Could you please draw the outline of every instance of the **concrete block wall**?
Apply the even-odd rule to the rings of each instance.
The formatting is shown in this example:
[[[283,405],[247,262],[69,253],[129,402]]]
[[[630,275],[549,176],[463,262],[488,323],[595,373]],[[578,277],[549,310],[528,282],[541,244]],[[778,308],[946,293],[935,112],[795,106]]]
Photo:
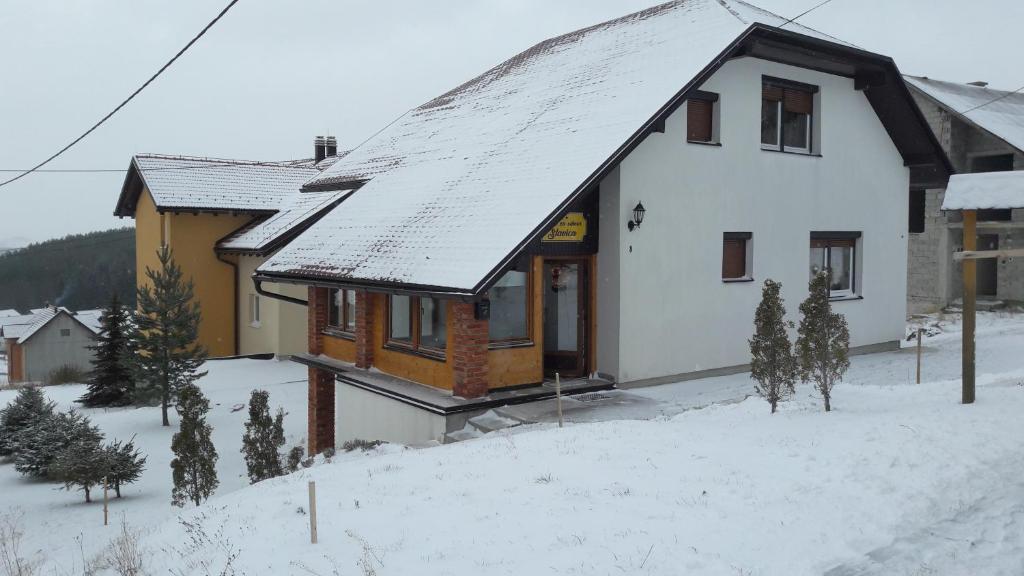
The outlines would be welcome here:
[[[949,258],[947,222],[940,209],[944,194],[944,189],[926,190],[925,224],[924,233],[909,233],[908,246],[908,312],[913,313],[925,313],[937,310],[945,305],[948,291],[948,283],[942,281],[948,267],[945,260]]]

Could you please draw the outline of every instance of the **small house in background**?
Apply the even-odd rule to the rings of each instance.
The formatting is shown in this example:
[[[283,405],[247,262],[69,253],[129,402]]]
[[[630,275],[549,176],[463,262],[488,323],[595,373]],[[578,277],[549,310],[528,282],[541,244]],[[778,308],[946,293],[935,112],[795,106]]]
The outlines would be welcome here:
[[[954,83],[923,77],[906,76],[905,81],[958,174],[1024,170],[1024,94],[991,89],[984,82]],[[952,258],[963,244],[962,213],[941,211],[946,189],[912,186],[909,199],[908,282],[908,307],[911,312],[928,312],[942,308],[960,299],[963,294],[961,264]],[[1024,258],[982,259],[977,264],[977,295],[980,301],[1024,301]],[[985,209],[977,211],[978,250],[1010,250],[1024,246],[1024,209]]]
[[[295,236],[336,205],[349,191],[300,193],[301,185],[338,159],[336,139],[320,137],[315,140],[315,158],[295,161],[263,162],[149,154],[134,155],[114,212],[116,216],[134,218],[136,226],[137,286],[147,283],[146,268],[158,269],[157,252],[162,245],[169,246],[186,279],[192,279],[202,314],[198,339],[212,357],[248,356],[265,354],[286,355],[306,349],[306,309],[299,304],[265,298],[256,291],[250,276],[258,266]],[[268,289],[294,296],[305,296],[305,289],[268,285]]]
[[[49,383],[56,372],[63,370],[85,373],[90,369],[93,353],[90,347],[94,344],[98,330],[84,323],[68,310],[63,308],[48,307],[30,315],[2,318],[6,321],[16,320],[20,323],[0,322],[0,334],[7,357],[8,382],[12,384],[32,382]]]
[[[20,316],[21,313],[14,309],[0,309],[0,318],[7,318],[11,317]]]

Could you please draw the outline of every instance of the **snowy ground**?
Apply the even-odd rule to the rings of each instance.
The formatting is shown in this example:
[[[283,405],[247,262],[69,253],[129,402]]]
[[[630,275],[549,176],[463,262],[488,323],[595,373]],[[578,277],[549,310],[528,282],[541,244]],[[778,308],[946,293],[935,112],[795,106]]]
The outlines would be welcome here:
[[[747,374],[633,391],[659,402],[665,414],[650,420],[619,420],[571,425],[561,430],[547,424],[518,428],[457,444],[416,451],[390,446],[371,452],[340,455],[331,462],[246,489],[239,449],[244,411],[230,413],[254,385],[270,389],[273,404],[284,403],[291,416],[286,420],[292,441],[303,435],[304,390],[301,370],[281,363],[245,361],[212,364],[205,386],[214,403],[215,440],[222,456],[220,493],[199,509],[178,513],[169,506],[169,430],[159,428],[157,411],[135,410],[93,414],[110,438],[138,432],[151,459],[148,475],[113,509],[140,530],[151,573],[198,574],[247,574],[536,574],[911,575],[1024,575],[1024,417],[1024,316],[982,314],[978,334],[978,403],[959,405],[959,326],[946,321],[925,340],[924,385],[913,384],[914,355],[905,351],[854,358],[847,380],[836,388],[833,413],[825,415],[807,385],[773,417],[757,397],[705,407],[701,397],[717,402],[745,395],[751,389]],[[81,554],[74,537],[83,533],[88,556],[111,534],[99,527],[100,508],[79,503],[80,496],[18,479],[9,465],[0,467],[0,498],[24,510],[30,545],[68,574]],[[320,544],[308,542],[307,481],[317,482]],[[46,390],[66,403],[80,392],[80,386]]]

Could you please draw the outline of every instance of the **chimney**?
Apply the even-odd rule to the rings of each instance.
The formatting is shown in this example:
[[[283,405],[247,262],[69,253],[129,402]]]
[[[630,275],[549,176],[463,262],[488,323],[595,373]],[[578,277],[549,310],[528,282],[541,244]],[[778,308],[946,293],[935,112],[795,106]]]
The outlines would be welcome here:
[[[974,82],[969,82],[968,85],[970,85],[985,88],[988,84],[988,83],[984,81],[972,81]]]
[[[333,157],[337,155],[337,144],[336,137],[332,136],[327,136],[325,143],[326,148],[325,157]]]
[[[314,143],[314,157],[315,163],[318,163],[324,159],[327,155],[327,140],[322,136],[316,136]]]

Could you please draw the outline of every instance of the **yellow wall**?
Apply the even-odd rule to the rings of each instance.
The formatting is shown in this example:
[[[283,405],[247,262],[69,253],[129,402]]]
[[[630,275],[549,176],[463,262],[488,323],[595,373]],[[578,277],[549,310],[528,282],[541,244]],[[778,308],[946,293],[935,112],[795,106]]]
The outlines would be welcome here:
[[[250,216],[157,213],[149,191],[144,189],[136,207],[136,251],[138,282],[147,282],[145,274],[146,267],[155,268],[159,265],[156,255],[162,239],[171,247],[175,261],[181,267],[184,277],[194,281],[195,297],[201,306],[202,318],[199,333],[199,341],[213,357],[235,355],[235,268],[217,259],[214,247],[217,241],[250,221]]]
[[[539,383],[543,381],[543,268],[543,258],[539,256],[533,257],[530,281],[532,286],[530,316],[531,314],[530,330],[532,337],[532,346],[527,346],[490,350],[488,356],[488,387],[492,389],[526,384]]]
[[[257,294],[252,276],[258,266],[266,261],[267,257],[253,256],[225,256],[238,262],[238,301],[241,306],[238,326],[239,334],[239,354],[246,355],[271,353],[281,356],[302,353],[307,350],[307,307]],[[306,287],[284,284],[264,283],[263,287],[266,291],[306,300],[307,292]],[[258,325],[252,322],[250,306],[252,296],[260,296],[260,321]]]
[[[356,349],[354,340],[324,334],[323,339],[323,353],[328,356],[345,362],[354,363],[356,360]]]
[[[405,351],[386,348],[385,344],[387,325],[387,294],[370,294],[373,309],[374,345],[373,362],[375,367],[388,374],[438,388],[450,390],[453,384],[453,319],[449,309],[447,316],[447,332],[446,361],[441,361]]]

